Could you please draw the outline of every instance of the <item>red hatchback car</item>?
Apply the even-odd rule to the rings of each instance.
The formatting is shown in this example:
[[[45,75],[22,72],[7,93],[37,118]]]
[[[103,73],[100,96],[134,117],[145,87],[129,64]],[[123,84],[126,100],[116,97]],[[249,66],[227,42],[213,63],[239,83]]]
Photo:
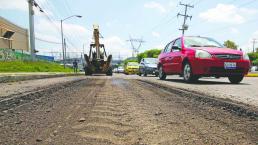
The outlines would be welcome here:
[[[227,77],[231,83],[237,84],[241,82],[246,74],[248,73],[250,65],[250,61],[248,55],[240,51],[227,48],[220,44],[216,41],[210,38],[202,37],[190,37],[184,36],[174,40],[168,44],[166,46],[159,56],[158,71],[159,69],[159,78],[162,80],[166,79],[166,75],[172,75],[177,74],[182,76],[186,82],[192,82],[196,81],[201,77],[212,77],[210,76],[219,77]]]

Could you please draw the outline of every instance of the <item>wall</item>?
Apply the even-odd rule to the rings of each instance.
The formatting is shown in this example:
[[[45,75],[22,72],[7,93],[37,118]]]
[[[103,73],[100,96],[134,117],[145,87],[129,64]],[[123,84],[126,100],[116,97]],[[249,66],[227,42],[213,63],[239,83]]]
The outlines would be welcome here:
[[[12,23],[4,18],[0,16],[0,48],[11,48],[17,50],[29,51],[29,43],[28,34],[28,30],[20,27]],[[12,36],[10,40],[5,39],[2,37],[7,30],[15,32],[13,36]],[[9,41],[11,41],[11,45],[9,45]]]
[[[0,61],[8,61],[23,60],[32,60],[32,59],[30,55],[30,54],[25,53],[21,51],[15,50],[17,51],[11,50],[13,49],[8,49],[0,48]],[[36,59],[38,60],[49,61],[54,61],[54,57],[50,56],[38,55],[36,55]]]

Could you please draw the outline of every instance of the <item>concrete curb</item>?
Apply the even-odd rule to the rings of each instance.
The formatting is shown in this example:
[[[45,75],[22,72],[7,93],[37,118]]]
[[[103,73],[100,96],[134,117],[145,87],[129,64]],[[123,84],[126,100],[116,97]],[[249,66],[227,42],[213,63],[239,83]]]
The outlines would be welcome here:
[[[258,73],[248,73],[250,74],[246,75],[246,77],[258,77]]]
[[[45,74],[41,74],[39,75],[16,75],[4,76],[0,76],[0,83],[16,82],[19,81],[32,80],[41,79],[52,78],[61,77],[76,76],[83,75],[81,74],[49,74],[43,75]]]

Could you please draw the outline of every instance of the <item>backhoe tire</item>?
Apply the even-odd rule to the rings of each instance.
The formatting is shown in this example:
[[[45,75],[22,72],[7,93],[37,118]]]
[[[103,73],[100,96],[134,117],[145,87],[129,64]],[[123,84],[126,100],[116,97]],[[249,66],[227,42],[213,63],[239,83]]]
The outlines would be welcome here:
[[[85,70],[85,76],[91,76],[92,75],[92,71],[87,67],[83,70]]]
[[[108,69],[108,71],[106,73],[107,76],[112,76],[113,74],[112,68]]]

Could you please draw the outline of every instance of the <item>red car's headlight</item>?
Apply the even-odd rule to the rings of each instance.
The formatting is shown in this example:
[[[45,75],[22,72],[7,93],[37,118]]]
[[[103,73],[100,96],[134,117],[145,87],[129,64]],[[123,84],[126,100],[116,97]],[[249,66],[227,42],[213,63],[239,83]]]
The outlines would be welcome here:
[[[250,60],[248,54],[246,53],[243,54],[243,59],[246,60]]]
[[[195,55],[196,58],[212,58],[211,54],[206,51],[202,50],[196,50]]]

